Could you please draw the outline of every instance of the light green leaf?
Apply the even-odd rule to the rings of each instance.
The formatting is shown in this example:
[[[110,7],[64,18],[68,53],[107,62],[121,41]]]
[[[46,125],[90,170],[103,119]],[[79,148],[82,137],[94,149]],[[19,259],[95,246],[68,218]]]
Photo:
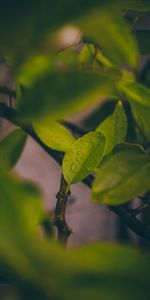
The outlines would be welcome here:
[[[101,160],[104,154],[105,150],[105,145],[106,141],[104,135],[99,132],[91,132],[87,134],[75,141],[71,148],[67,151],[64,157],[62,166],[63,174],[68,184],[76,183],[82,180],[90,174]]]
[[[95,53],[95,50],[94,45],[90,44],[85,44],[82,48],[79,55],[79,62],[84,65],[91,65],[93,61]]]
[[[101,74],[96,74],[87,72],[71,71],[50,71],[46,73],[37,80],[30,89],[25,92],[22,98],[18,102],[18,107],[20,111],[20,119],[31,120],[48,115],[52,120],[56,120],[61,119],[65,116],[73,114],[92,106],[96,103],[100,101],[101,98],[108,97],[113,97],[115,94],[115,90],[113,82],[107,77]]]
[[[52,149],[66,152],[72,145],[74,141],[74,139],[70,132],[62,125],[59,123],[54,121],[50,121],[52,120],[48,118],[33,123],[33,127],[36,133],[39,137],[43,143],[44,143]]]
[[[98,203],[113,205],[117,205],[125,203],[137,196],[144,194],[150,187],[150,183],[149,179],[150,173],[150,159],[140,147],[138,150],[137,146],[133,146],[129,146],[121,147],[119,151],[115,151],[113,155],[111,155],[101,167],[93,183],[92,192],[94,197]]]
[[[138,83],[125,83],[127,84],[123,84],[120,86],[120,90],[124,93],[124,96],[129,100],[134,113],[135,117],[141,128],[145,137],[149,140],[150,136],[150,90],[143,85]]]
[[[129,66],[133,69],[137,67],[138,59],[138,52],[136,43],[134,37],[131,33],[126,23],[123,19],[120,13],[116,7],[114,7],[114,2],[113,4],[102,8],[99,11],[98,9],[94,11],[86,17],[81,19],[78,24],[82,30],[83,34],[89,37],[89,42],[94,40],[95,42],[99,44],[100,48],[102,48],[104,55],[112,62],[120,66],[124,65],[124,64]]]
[[[127,133],[127,118],[121,101],[119,101],[116,106],[115,110],[114,110],[113,114],[108,117],[98,126],[96,130],[103,133],[105,135],[107,143],[106,153],[109,153],[114,147],[116,145],[120,143],[125,142],[126,137]]]
[[[15,167],[14,166],[19,158],[24,148],[27,138],[27,134],[25,133],[20,129],[16,129],[16,130],[12,132],[2,140],[0,142],[0,161],[4,164],[9,168]]]

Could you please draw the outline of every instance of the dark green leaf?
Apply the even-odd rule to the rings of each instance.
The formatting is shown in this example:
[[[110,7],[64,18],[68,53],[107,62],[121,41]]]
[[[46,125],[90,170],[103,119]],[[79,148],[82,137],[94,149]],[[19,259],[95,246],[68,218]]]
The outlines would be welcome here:
[[[136,43],[127,25],[116,8],[112,5],[110,5],[95,11],[86,17],[81,19],[79,24],[84,34],[88,36],[97,43],[98,43],[106,57],[110,59],[110,61],[120,66],[126,64],[132,68],[136,68],[138,61],[138,52]]]
[[[0,161],[4,163],[8,168],[12,168],[16,163],[20,156],[24,148],[26,142],[27,136],[21,129],[17,129],[4,138],[1,142],[0,140]]]
[[[50,71],[46,73],[37,80],[30,89],[26,91],[22,98],[19,101],[18,105],[20,112],[20,117],[23,119],[30,120],[47,115],[53,120],[62,119],[64,116],[72,114],[84,109],[92,106],[102,98],[107,97],[113,96],[115,92],[114,86],[111,80],[107,77],[103,75],[86,72],[80,72],[75,70],[73,71]]]
[[[67,151],[64,157],[63,164],[62,163],[63,174],[68,184],[76,183],[80,181],[89,175],[99,163],[103,156],[105,151],[105,146],[106,141],[104,135],[98,132],[91,132],[87,134],[75,141],[71,148]]]
[[[149,0],[117,0],[118,4],[122,9],[127,10],[131,10],[145,12],[150,11],[150,4]]]
[[[56,57],[57,64],[60,64],[61,68],[62,67],[68,66],[76,69],[78,68],[79,60],[79,54],[75,49],[74,47],[72,47],[68,48],[64,49],[66,50],[60,51]]]
[[[121,147],[120,151],[115,151],[113,155],[111,155],[101,167],[98,172],[96,178],[93,183],[93,195],[97,202],[107,204],[113,205],[117,205],[122,204],[132,199],[137,196],[144,194],[150,187],[150,183],[149,179],[150,173],[150,160],[148,156],[139,148],[130,145],[130,146]]]
[[[16,74],[16,78],[17,82],[23,86],[28,87],[32,86],[32,85],[38,78],[42,77],[45,72],[47,72],[52,69],[54,62],[55,57],[48,55],[50,56],[44,55],[35,55],[31,57],[28,60],[18,68]]]
[[[60,123],[52,121],[48,118],[33,123],[34,130],[41,140],[43,142],[48,146],[53,149],[66,152],[72,145],[74,141],[74,139],[70,132],[62,125]]]
[[[149,258],[135,250],[125,246],[106,244],[88,246],[72,251],[65,251],[55,243],[43,240],[37,229],[37,224],[39,223],[43,213],[40,203],[41,199],[38,192],[31,184],[23,183],[14,179],[13,177],[7,174],[0,167],[0,189],[1,193],[0,226],[0,256],[14,274],[19,274],[17,278],[12,277],[8,274],[9,278],[16,288],[19,288],[21,292],[25,291],[26,299],[38,299],[43,300],[51,297],[64,300],[69,299],[71,294],[71,300],[82,299],[90,300],[92,299],[97,300],[101,299],[108,300],[120,299],[125,300],[142,300],[149,300]],[[0,269],[0,275],[2,275],[2,269]]]
[[[38,1],[34,0],[21,2],[18,0],[14,1],[4,1],[1,3],[0,24],[0,44],[3,51],[10,61],[14,63],[18,63],[24,60],[27,56],[44,48],[43,41],[48,39],[48,34],[54,31],[64,24],[74,20],[75,19],[90,12],[90,10],[94,8],[103,6],[104,4],[102,0],[87,1],[83,0],[82,2],[78,3],[74,0],[69,1],[65,0],[61,3],[53,2],[48,0]]]

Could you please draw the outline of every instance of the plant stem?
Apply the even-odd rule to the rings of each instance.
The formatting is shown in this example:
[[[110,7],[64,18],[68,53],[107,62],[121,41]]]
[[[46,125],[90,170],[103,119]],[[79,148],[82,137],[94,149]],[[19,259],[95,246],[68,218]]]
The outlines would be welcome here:
[[[61,180],[60,189],[56,196],[57,200],[55,211],[54,224],[57,228],[58,234],[57,238],[61,243],[66,245],[68,239],[71,233],[71,229],[68,226],[65,217],[67,202],[68,198],[70,194],[70,190],[68,185],[63,176],[62,174]]]

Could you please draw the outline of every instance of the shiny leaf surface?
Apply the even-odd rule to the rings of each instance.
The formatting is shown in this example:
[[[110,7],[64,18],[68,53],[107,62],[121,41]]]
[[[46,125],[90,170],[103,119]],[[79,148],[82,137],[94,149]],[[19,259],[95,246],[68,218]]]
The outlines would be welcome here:
[[[63,174],[68,184],[76,183],[80,181],[89,175],[97,165],[99,163],[103,156],[105,151],[105,146],[106,140],[103,134],[102,134],[98,132],[91,132],[87,134],[75,141],[71,148],[66,152],[63,162],[62,166]]]

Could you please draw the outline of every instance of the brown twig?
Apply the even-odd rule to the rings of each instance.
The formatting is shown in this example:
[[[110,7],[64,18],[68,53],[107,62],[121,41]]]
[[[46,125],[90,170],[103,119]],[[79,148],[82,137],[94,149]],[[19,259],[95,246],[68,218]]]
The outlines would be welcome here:
[[[0,84],[0,94],[2,94],[8,96],[12,98],[16,98],[16,92],[12,89],[9,88],[5,86],[1,86]]]
[[[57,238],[61,243],[66,245],[68,239],[72,231],[71,230],[68,226],[66,221],[65,217],[67,202],[68,198],[70,194],[70,190],[68,185],[63,176],[62,174],[61,180],[60,189],[56,196],[57,200],[55,211],[54,224],[57,228],[58,234]]]

